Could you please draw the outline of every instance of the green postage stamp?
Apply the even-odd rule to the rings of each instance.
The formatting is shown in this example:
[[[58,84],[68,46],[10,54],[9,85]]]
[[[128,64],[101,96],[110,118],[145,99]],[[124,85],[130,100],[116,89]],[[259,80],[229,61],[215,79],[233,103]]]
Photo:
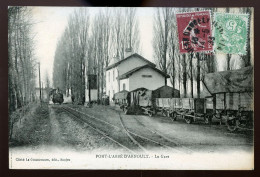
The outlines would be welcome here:
[[[240,14],[222,13],[218,13],[218,12],[213,15],[215,16],[213,24],[215,30],[214,31],[215,43],[214,45],[215,51],[222,53],[233,54],[239,54],[244,55],[246,54],[247,46],[247,37],[248,23],[248,19],[249,15],[247,14]]]

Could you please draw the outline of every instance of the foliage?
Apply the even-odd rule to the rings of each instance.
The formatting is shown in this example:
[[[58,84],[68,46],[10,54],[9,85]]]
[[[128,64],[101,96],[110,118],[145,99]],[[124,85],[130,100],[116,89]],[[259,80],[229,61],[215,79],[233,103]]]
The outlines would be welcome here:
[[[154,12],[153,31],[153,48],[154,58],[156,59],[157,65],[160,69],[170,75],[170,80],[173,87],[177,87],[181,91],[183,98],[188,96],[193,97],[195,96],[200,97],[201,87],[200,88],[201,82],[204,78],[205,74],[215,72],[224,68],[227,70],[238,69],[242,67],[252,65],[252,48],[250,48],[250,37],[249,37],[252,33],[252,28],[249,26],[247,42],[247,54],[242,56],[228,54],[224,55],[226,57],[226,62],[220,61],[218,65],[218,58],[224,57],[221,54],[211,53],[181,54],[179,53],[178,44],[177,24],[176,19],[176,13],[181,13],[185,12],[210,10],[212,14],[211,15],[213,21],[213,12],[242,13],[249,13],[249,19],[251,27],[252,25],[252,19],[253,21],[252,12],[252,8],[156,8]],[[192,91],[196,91],[195,95]]]
[[[139,35],[138,22],[136,16],[136,8],[118,8],[112,11],[112,8],[101,8],[98,13],[91,17],[90,16],[87,8],[80,8],[71,15],[68,20],[68,24],[57,45],[55,56],[53,72],[53,79],[54,87],[59,87],[67,93],[71,90],[71,95],[74,95],[76,102],[81,102],[85,97],[85,91],[87,83],[87,74],[93,74],[97,75],[98,100],[100,99],[104,93],[105,83],[105,74],[104,70],[111,62],[111,58],[116,58],[116,61],[124,58],[125,51],[127,48],[131,48],[133,52],[138,52],[139,48]]]
[[[9,91],[8,93],[9,113],[10,113],[21,107],[26,105],[30,102],[35,100],[35,66],[36,64],[34,56],[34,48],[33,35],[31,29],[34,24],[31,17],[31,9],[28,7],[9,7],[8,10],[8,87]]]

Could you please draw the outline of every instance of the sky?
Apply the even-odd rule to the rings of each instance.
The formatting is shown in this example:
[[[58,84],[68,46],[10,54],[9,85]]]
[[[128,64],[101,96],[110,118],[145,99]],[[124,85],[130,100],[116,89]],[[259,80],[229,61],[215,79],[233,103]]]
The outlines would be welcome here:
[[[52,84],[52,77],[54,56],[55,56],[56,45],[64,30],[67,25],[67,21],[69,16],[78,7],[32,7],[33,21],[36,23],[33,28],[33,33],[36,34],[35,39],[35,55],[36,59],[40,62],[41,70],[41,78],[44,82],[46,73],[48,74]],[[153,16],[154,8],[138,8],[137,13],[137,17],[139,21],[140,39],[140,46],[142,50],[142,56],[153,62],[154,62],[153,57],[152,39],[153,35]],[[90,12],[90,16],[96,14],[100,9],[96,7],[88,8]]]
[[[54,56],[55,56],[56,45],[67,25],[67,21],[70,14],[79,7],[32,7],[33,20],[35,24],[33,28],[33,32],[36,36],[35,37],[35,55],[36,59],[40,62],[41,66],[41,78],[44,83],[45,77],[48,73],[48,75],[52,84],[52,77]],[[139,22],[140,41],[141,55],[150,61],[155,62],[153,55],[153,48],[152,44],[153,36],[153,16],[156,8],[147,8],[137,8],[137,13],[136,15]],[[218,54],[216,55],[218,62],[218,71],[222,71],[225,70],[225,66],[223,64],[226,59],[226,56],[222,54]],[[100,8],[98,7],[87,7],[89,12],[92,17],[99,12]],[[232,54],[232,58],[240,63],[240,57]],[[240,66],[237,63],[236,66]],[[38,88],[38,81],[37,86]]]

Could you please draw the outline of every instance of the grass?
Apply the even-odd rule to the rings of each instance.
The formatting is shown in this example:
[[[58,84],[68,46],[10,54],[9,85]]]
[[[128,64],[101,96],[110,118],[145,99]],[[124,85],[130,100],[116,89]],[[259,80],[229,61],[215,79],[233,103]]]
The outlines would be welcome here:
[[[29,145],[36,146],[40,144],[48,141],[48,135],[50,132],[49,109],[47,105],[48,104],[42,104],[42,106],[38,105],[32,105],[29,110],[24,116],[20,115],[21,119],[21,120],[14,123],[13,128],[13,132],[12,137],[10,137],[9,145],[12,146],[22,146]]]

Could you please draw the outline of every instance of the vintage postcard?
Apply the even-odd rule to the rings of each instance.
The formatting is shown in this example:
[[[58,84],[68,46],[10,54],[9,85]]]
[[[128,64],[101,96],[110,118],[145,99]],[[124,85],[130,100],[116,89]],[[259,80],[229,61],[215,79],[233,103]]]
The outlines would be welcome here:
[[[176,8],[74,7],[8,6],[8,85],[9,131],[9,169],[116,169],[187,170],[254,170],[254,20],[254,9],[250,7],[224,8]]]

